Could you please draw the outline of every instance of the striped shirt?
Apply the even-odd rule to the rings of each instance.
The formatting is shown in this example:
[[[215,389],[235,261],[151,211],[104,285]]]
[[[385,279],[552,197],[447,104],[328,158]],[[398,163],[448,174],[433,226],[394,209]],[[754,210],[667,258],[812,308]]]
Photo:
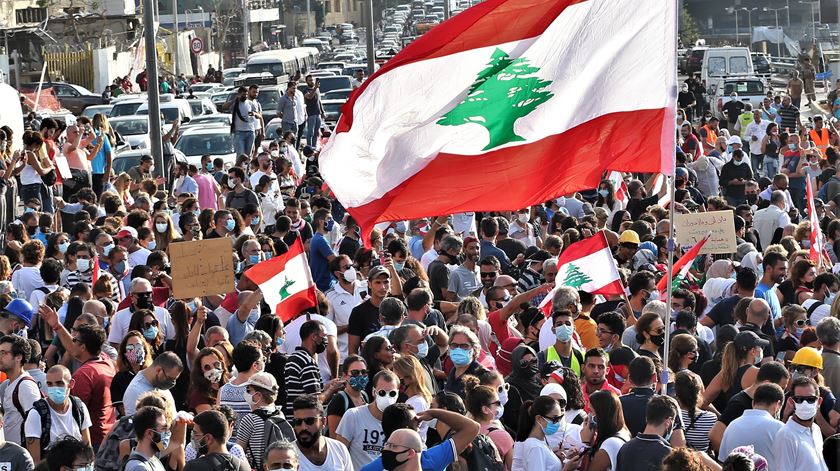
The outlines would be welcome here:
[[[256,413],[250,412],[241,417],[236,434],[236,439],[238,443],[244,443],[244,446],[247,459],[253,469],[259,470],[263,469],[262,463],[266,446],[265,439],[265,435],[266,421]],[[276,408],[273,404],[263,408],[270,413],[275,412]]]
[[[322,390],[322,383],[318,366],[310,354],[303,347],[298,346],[292,354],[288,358],[285,367],[286,389],[287,399],[283,413],[288,417],[293,416],[293,411],[292,404],[297,397],[304,394],[319,394]]]
[[[797,107],[791,104],[790,106],[786,107],[783,106],[778,108],[778,114],[781,119],[780,129],[784,132],[785,128],[789,128],[791,132],[796,132],[797,126],[799,120],[800,112]]]
[[[228,405],[237,415],[237,420],[233,430],[237,430],[238,425],[242,418],[242,417],[251,412],[251,408],[245,400],[246,385],[244,383],[241,385],[235,385],[231,383],[227,383],[220,388],[220,405]]]
[[[72,270],[66,268],[62,271],[60,282],[61,286],[69,289],[81,282],[91,284],[92,280],[92,270],[90,270],[88,274],[84,274],[78,271]]]
[[[718,418],[713,413],[706,411],[696,410],[693,423],[689,415],[688,411],[680,409],[680,413],[684,427],[684,432],[687,446],[695,450],[707,452],[709,445],[709,434]]]

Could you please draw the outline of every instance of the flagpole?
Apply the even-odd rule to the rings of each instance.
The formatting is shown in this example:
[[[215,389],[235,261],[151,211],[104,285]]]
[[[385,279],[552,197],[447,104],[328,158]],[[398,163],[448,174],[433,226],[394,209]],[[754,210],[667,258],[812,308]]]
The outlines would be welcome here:
[[[675,203],[675,178],[676,164],[674,154],[677,143],[676,138],[676,133],[671,133],[673,141],[670,149],[672,162],[671,174],[668,176],[671,180],[671,184],[669,188],[669,236],[667,246],[668,257],[667,264],[667,285],[665,319],[664,325],[665,331],[663,351],[663,371],[661,376],[662,390],[663,395],[667,395],[667,390],[669,377],[668,368],[668,358],[669,358],[671,310],[673,282],[673,262],[675,251],[674,229]],[[673,38],[674,48],[674,67],[675,86],[678,72],[676,67],[678,63],[678,53],[677,48],[679,29],[679,8],[674,8],[675,15],[674,22],[674,34]],[[670,91],[676,96],[676,86]]]

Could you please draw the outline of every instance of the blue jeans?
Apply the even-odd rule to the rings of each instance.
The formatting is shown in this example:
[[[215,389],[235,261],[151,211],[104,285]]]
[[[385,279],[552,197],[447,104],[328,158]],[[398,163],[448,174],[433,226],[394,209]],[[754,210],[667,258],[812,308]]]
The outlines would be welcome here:
[[[755,181],[759,179],[759,170],[762,166],[763,160],[763,154],[754,154],[750,153],[751,165]]]
[[[20,199],[24,204],[31,199],[36,199],[40,201],[41,211],[47,213],[52,213],[54,212],[51,189],[41,182],[40,184],[35,184],[21,185],[20,194]]]
[[[765,155],[763,160],[764,168],[764,175],[768,178],[772,179],[775,175],[779,173],[779,158]]]
[[[255,140],[255,131],[236,131],[234,138],[234,149],[237,155],[246,155],[250,156],[252,151]]]
[[[321,116],[316,114],[317,115],[311,115],[307,118],[306,129],[306,140],[308,145],[314,148],[320,133],[321,121]]]

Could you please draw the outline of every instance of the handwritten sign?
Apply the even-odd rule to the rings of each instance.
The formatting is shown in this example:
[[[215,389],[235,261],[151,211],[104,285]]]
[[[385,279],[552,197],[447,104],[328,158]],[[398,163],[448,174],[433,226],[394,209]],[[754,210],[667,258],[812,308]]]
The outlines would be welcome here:
[[[693,245],[702,239],[710,232],[713,233],[702,249],[700,254],[719,253],[735,253],[737,246],[734,224],[734,215],[732,211],[715,211],[709,212],[682,214],[676,214],[674,229],[677,243],[682,245],[684,249]]]
[[[173,281],[173,298],[182,299],[231,292],[234,288],[233,277],[232,241],[228,238],[220,238],[199,241],[171,243],[169,249],[172,270],[171,274]]]

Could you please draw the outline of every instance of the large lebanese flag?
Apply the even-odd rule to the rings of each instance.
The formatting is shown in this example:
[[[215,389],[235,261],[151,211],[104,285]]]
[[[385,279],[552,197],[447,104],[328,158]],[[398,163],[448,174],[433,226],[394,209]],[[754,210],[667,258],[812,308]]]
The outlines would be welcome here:
[[[377,221],[390,221],[469,211],[513,210],[578,190],[595,188],[606,170],[671,174],[673,166],[676,75],[676,2],[659,0],[487,0],[447,20],[406,47],[359,87],[344,107],[336,131],[320,156],[320,171],[335,194],[367,233]]]
[[[256,264],[243,274],[259,286],[266,304],[272,307],[272,311],[285,322],[294,318],[306,309],[317,306],[314,282],[312,278],[309,266],[300,238],[298,237],[287,253]]]

